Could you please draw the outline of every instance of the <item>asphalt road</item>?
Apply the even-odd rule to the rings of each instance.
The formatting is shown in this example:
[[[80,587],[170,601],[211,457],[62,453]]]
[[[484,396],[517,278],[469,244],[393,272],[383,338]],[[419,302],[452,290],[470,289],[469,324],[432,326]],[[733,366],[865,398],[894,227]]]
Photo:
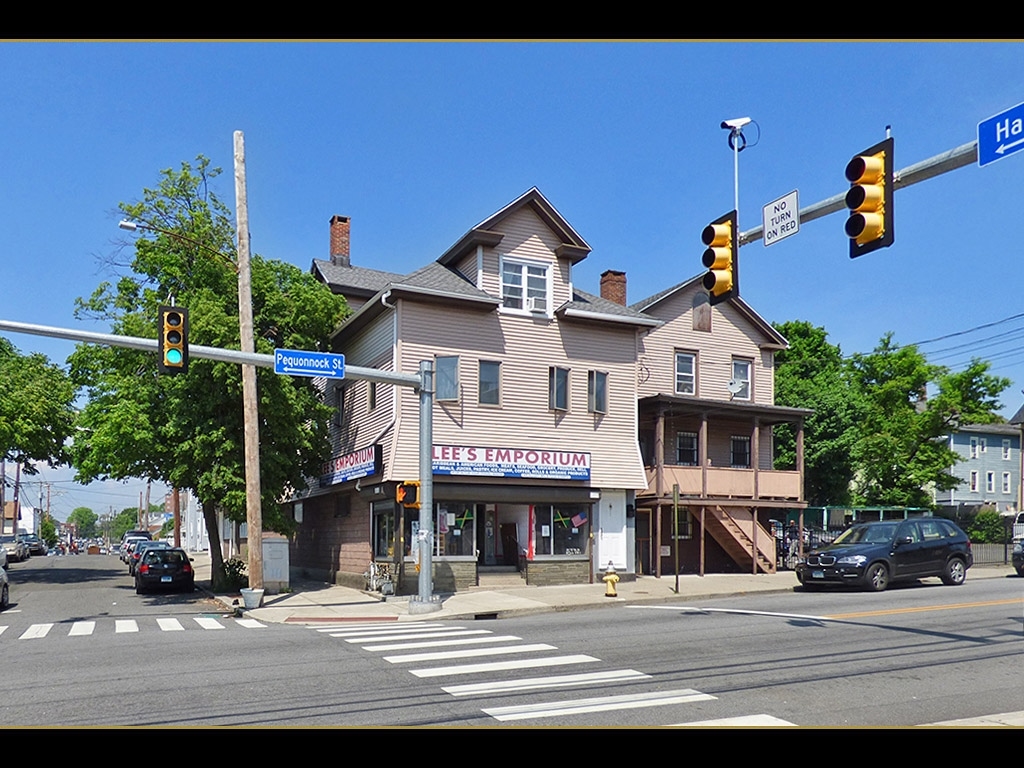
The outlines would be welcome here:
[[[273,725],[624,726],[722,723],[817,726],[905,726],[1024,710],[1024,688],[1018,680],[1024,657],[1024,578],[969,580],[961,588],[919,583],[877,594],[854,592],[798,593],[705,601],[691,605],[628,606],[490,621],[313,627],[240,621],[202,594],[136,596],[126,570],[115,556],[40,557],[11,567],[13,607],[0,615],[0,657],[4,664],[0,725]]]

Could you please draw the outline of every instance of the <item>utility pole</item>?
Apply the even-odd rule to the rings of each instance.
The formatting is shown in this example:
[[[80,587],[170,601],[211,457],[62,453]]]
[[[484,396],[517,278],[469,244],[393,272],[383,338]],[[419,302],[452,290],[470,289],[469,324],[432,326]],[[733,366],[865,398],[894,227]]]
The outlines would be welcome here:
[[[246,509],[249,589],[260,589],[264,588],[263,571],[261,489],[259,458],[259,437],[256,371],[254,364],[242,363],[241,368],[243,391],[244,442],[246,489]],[[255,353],[251,291],[250,250],[243,131],[234,131],[234,157],[237,229],[240,344],[242,353]]]

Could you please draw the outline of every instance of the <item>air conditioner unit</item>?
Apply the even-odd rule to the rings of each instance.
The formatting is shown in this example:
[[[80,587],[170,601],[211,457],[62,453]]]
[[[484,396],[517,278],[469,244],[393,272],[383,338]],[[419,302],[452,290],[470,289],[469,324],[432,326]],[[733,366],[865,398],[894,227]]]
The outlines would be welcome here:
[[[545,304],[546,303],[544,299],[540,297],[528,297],[526,300],[526,310],[532,313],[543,313],[546,311]]]

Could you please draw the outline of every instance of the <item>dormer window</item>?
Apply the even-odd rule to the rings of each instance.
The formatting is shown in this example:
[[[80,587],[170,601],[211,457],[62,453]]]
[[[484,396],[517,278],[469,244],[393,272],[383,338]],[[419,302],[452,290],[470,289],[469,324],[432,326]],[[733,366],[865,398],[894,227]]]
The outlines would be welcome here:
[[[503,308],[538,314],[547,314],[550,306],[549,295],[549,265],[510,259],[502,259],[502,292]]]

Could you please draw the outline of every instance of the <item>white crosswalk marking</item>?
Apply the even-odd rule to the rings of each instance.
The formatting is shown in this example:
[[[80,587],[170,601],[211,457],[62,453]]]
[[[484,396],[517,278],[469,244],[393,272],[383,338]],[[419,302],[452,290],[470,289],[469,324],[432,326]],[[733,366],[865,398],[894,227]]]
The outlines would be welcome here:
[[[225,627],[216,620],[210,617],[194,617],[194,620],[201,628],[210,630],[225,629]]]
[[[67,636],[87,636],[93,634],[96,626],[96,621],[79,621],[74,622]]]
[[[178,620],[173,618],[158,618],[157,623],[162,631],[184,631],[184,628]]]
[[[482,711],[500,721],[520,720],[650,707],[710,700],[716,697],[691,689],[677,690],[571,700],[560,702],[553,702],[482,709]]]
[[[444,691],[454,696],[485,695],[531,690],[588,685],[601,683],[648,679],[650,675],[630,669],[588,673],[497,681],[442,687]]]
[[[115,620],[115,633],[134,633],[139,631],[139,627],[136,621],[131,619],[125,620],[121,619],[119,620]]]
[[[580,654],[563,656],[474,664],[418,669],[409,671],[415,676],[425,678],[496,671],[502,671],[594,662],[601,661],[591,656]]]
[[[331,624],[327,626],[320,625],[313,627],[319,632],[336,633],[340,636],[347,634],[355,634],[381,632],[402,632],[419,631],[423,629],[448,627],[449,625],[433,622],[417,622],[410,624],[403,625],[393,622],[388,623],[361,623],[350,625]]]
[[[383,652],[397,650],[436,647],[446,647],[463,645],[520,641],[521,637],[509,635],[490,635],[485,637],[477,637],[426,641],[390,643],[382,645],[369,645],[363,646],[364,650],[372,652]]]
[[[715,726],[738,727],[763,726],[769,727],[786,726],[796,726],[796,724],[767,714],[758,714],[738,717],[708,720],[674,724],[670,727],[704,727]]]
[[[53,626],[53,623],[44,623],[42,624],[36,624],[32,625],[23,633],[19,639],[39,639],[45,637]]]
[[[358,644],[369,642],[396,641],[407,639],[421,639],[455,637],[491,634],[491,630],[480,630],[453,629],[451,630],[437,630],[425,632],[409,632],[397,634],[349,636],[332,634],[331,637],[343,637],[347,643]]]
[[[556,646],[540,643],[498,648],[485,648],[465,649],[454,651],[430,652],[407,654],[392,656],[385,656],[384,659],[390,663],[406,663],[431,661],[501,655],[508,655],[518,653],[528,653],[551,650],[557,650]]]
[[[236,623],[241,626],[247,628],[265,628],[265,625],[254,619],[236,619]]]
[[[5,631],[9,628],[6,626],[0,626],[0,635],[2,635],[4,631]]]

